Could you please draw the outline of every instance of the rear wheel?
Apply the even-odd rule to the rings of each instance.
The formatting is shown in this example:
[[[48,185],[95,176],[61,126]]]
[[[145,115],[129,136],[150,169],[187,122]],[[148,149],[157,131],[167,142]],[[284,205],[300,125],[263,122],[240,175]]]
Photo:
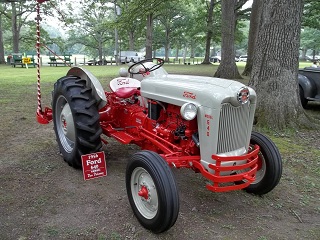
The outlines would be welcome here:
[[[96,102],[92,95],[92,89],[86,86],[86,81],[77,77],[71,76],[67,76],[60,79],[55,83],[54,87],[52,104],[54,129],[61,154],[66,162],[71,166],[75,168],[82,168],[81,155],[87,154],[99,151],[102,146],[100,136],[102,132],[99,122],[99,114]]]
[[[141,151],[133,155],[127,166],[126,173],[126,185],[129,201],[135,215],[142,226],[156,233],[164,232],[173,226],[178,216],[179,208],[179,197],[175,179],[173,174],[167,163],[157,153],[149,151]]]
[[[259,195],[265,194],[269,192],[276,187],[280,180],[282,173],[282,162],[281,157],[279,151],[273,142],[267,137],[260,133],[252,132],[250,143],[252,145],[258,144],[260,148],[260,151],[258,155],[258,168],[255,181],[246,188],[245,189],[247,192],[252,193]]]

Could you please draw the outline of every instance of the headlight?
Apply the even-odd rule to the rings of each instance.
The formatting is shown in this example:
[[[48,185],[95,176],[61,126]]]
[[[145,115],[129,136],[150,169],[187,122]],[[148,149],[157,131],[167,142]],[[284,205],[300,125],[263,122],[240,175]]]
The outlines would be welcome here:
[[[244,87],[240,88],[240,89],[237,94],[237,100],[242,104],[246,104],[249,100],[250,93],[248,88],[247,87]]]
[[[186,120],[192,120],[196,117],[197,113],[197,108],[194,104],[190,103],[186,103],[184,104],[183,104],[180,110],[181,116]]]

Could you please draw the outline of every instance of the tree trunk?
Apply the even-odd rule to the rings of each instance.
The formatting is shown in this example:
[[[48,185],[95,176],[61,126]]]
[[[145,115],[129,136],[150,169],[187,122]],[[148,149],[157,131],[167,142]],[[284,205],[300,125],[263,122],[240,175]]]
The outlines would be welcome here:
[[[190,58],[194,58],[195,56],[195,43],[196,42],[192,41],[190,47]]]
[[[177,45],[176,49],[176,53],[175,60],[178,61],[179,57],[179,48]]]
[[[101,36],[98,36],[99,40],[98,38],[99,42],[98,40],[98,54],[99,60],[101,63],[102,66],[103,64],[102,65],[103,61],[103,45],[101,40]]]
[[[274,129],[283,129],[287,127],[296,127],[296,124],[306,124],[307,119],[301,106],[298,93],[298,81],[297,79],[298,73],[301,18],[303,9],[303,0],[280,0],[276,1],[270,0],[265,0],[263,3],[263,12],[260,23],[260,27],[257,40],[251,78],[249,85],[253,87],[257,92],[258,100],[256,115],[258,125],[267,126]]]
[[[247,54],[248,56],[245,68],[242,74],[242,75],[246,76],[250,76],[251,74],[253,62],[254,50],[257,37],[259,28],[260,19],[262,12],[262,10],[263,0],[254,0],[252,5],[252,9],[250,19],[250,26],[248,44],[248,49]]]
[[[13,2],[11,3],[12,11],[12,19],[11,17],[12,22],[12,26],[13,44],[13,51],[14,53],[18,53],[19,51],[19,34],[17,18],[16,8],[16,4]]]
[[[134,41],[135,43],[134,31],[132,30],[130,30],[128,36],[129,34],[129,50],[133,51],[135,50],[135,46]]]
[[[184,47],[183,60],[184,63],[186,63],[187,50],[187,46],[185,43]]]
[[[236,16],[235,11],[235,7],[237,3],[237,0],[221,0],[222,16],[222,23],[221,30],[222,34],[221,53],[221,61],[216,73],[213,76],[230,79],[240,79],[242,78],[239,72],[235,62],[235,51],[234,44],[235,32]]]
[[[305,48],[303,48],[301,52],[301,57],[304,61],[308,60],[306,58],[307,49]]]
[[[169,57],[170,45],[170,41],[169,37],[170,31],[171,30],[167,29],[166,32],[165,48],[165,61],[168,62],[169,62]]]
[[[119,40],[119,36],[117,28],[115,28],[115,54],[114,52],[115,56],[116,65],[119,65],[121,60],[120,59],[120,55]]]
[[[2,21],[2,17],[0,13],[0,64],[4,64],[5,62],[4,49],[3,34]]]
[[[151,58],[152,58],[152,40],[153,22],[153,14],[151,13],[147,16],[146,33],[146,59]]]
[[[215,2],[215,0],[211,0],[210,3],[210,5],[208,11],[207,27],[206,42],[205,57],[202,63],[203,64],[210,64],[210,58],[209,60],[210,55],[211,39],[212,39],[213,31],[213,10]]]

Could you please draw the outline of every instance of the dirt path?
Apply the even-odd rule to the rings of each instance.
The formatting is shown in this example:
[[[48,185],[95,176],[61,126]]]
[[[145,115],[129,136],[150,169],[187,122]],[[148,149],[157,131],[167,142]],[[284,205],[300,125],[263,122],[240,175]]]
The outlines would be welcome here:
[[[180,210],[177,222],[169,231],[156,235],[144,229],[133,215],[127,199],[124,178],[127,159],[138,149],[133,146],[124,146],[112,141],[106,148],[109,176],[84,182],[81,171],[70,168],[62,159],[58,152],[52,125],[39,125],[35,121],[33,101],[27,98],[22,102],[12,101],[2,105],[0,117],[1,126],[0,137],[0,239],[104,239],[236,239],[252,239],[256,240],[279,239],[320,239],[320,188],[318,183],[320,174],[320,157],[315,155],[320,149],[320,132],[301,132],[299,140],[284,136],[276,138],[283,154],[284,167],[283,176],[279,185],[270,193],[262,197],[251,195],[241,191],[222,193],[209,192],[205,187],[205,179],[200,175],[186,169],[173,169],[178,183],[180,199]]]

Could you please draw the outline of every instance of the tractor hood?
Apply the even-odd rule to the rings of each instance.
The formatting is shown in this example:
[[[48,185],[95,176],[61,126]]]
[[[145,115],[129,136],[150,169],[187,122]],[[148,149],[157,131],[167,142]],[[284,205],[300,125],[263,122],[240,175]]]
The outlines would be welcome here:
[[[199,106],[202,106],[211,108],[215,108],[219,106],[223,103],[230,103],[235,106],[239,106],[240,104],[237,99],[238,99],[237,95],[240,89],[246,86],[239,82],[218,78],[197,76],[185,75],[161,75],[163,76],[149,77],[144,79],[141,83],[141,95],[147,98],[165,102],[180,106],[187,102],[192,102]],[[253,89],[249,88],[250,92],[250,103],[256,103],[256,95]]]

